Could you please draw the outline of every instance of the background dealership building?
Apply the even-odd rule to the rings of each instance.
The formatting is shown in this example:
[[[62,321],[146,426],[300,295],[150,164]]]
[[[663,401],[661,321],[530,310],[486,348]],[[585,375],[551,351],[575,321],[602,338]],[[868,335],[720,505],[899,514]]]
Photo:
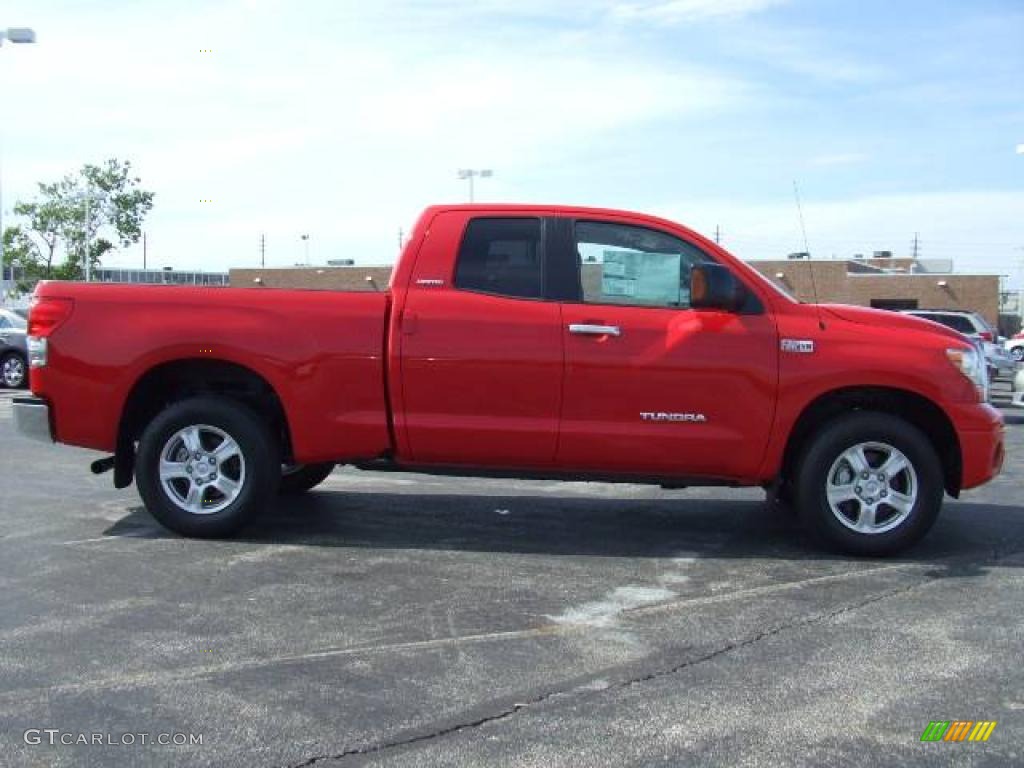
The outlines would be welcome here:
[[[1021,303],[1016,292],[1001,293],[999,275],[954,273],[952,260],[899,258],[888,256],[842,260],[805,259],[802,253],[786,259],[748,262],[799,300],[814,301],[815,293],[821,302],[841,303],[888,309],[959,309],[979,312],[993,325],[1000,321],[1001,305],[1004,311],[1001,324],[1004,333],[1021,328]],[[327,266],[230,270],[229,281],[232,286],[334,290],[382,290],[388,285],[392,266]]]
[[[887,309],[958,309],[978,312],[1008,336],[1021,330],[1024,311],[1024,291],[1001,291],[1001,279],[998,275],[956,273],[952,259],[895,258],[883,253],[870,258],[836,259],[809,259],[803,254],[794,254],[785,259],[748,262],[755,268],[800,300],[850,304]],[[168,269],[144,270],[101,268],[94,271],[93,280],[100,282],[142,283],[179,285],[253,287],[359,291],[384,290],[389,282],[392,266],[356,266],[349,260],[341,260],[333,265],[231,269],[229,273],[181,271]],[[27,306],[28,296],[13,297],[11,292],[15,287],[14,275],[4,273],[0,282],[0,304]]]

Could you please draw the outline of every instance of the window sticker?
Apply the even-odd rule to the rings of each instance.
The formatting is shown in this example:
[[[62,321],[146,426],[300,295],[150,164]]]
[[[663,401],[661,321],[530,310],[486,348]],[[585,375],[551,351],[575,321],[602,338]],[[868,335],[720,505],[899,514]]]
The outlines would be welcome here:
[[[679,305],[681,297],[681,254],[675,254],[613,250],[605,250],[603,254],[602,293],[605,297],[627,297],[647,303]]]

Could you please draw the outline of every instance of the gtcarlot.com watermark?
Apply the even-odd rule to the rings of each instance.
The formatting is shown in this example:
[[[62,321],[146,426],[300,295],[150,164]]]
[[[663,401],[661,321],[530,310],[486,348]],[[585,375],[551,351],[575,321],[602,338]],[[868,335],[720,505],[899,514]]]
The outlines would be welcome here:
[[[203,734],[176,732],[170,733],[130,732],[122,733],[100,732],[73,732],[50,728],[34,729],[24,731],[23,740],[28,745],[73,746],[77,745],[114,746],[154,745],[163,746],[194,746],[203,744]]]

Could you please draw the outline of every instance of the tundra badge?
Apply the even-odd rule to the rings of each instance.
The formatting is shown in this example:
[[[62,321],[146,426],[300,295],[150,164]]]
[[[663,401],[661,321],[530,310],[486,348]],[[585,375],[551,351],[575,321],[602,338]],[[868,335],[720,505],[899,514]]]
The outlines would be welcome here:
[[[662,421],[679,422],[702,423],[708,421],[703,413],[678,413],[656,412],[640,412],[641,419],[645,421]]]

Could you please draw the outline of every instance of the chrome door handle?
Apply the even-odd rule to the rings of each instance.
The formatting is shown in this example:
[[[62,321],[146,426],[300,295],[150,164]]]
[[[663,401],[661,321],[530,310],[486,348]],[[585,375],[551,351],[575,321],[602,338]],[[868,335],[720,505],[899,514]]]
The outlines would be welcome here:
[[[574,323],[568,326],[569,333],[583,335],[608,335],[617,337],[621,335],[620,327],[611,325],[579,324]]]

